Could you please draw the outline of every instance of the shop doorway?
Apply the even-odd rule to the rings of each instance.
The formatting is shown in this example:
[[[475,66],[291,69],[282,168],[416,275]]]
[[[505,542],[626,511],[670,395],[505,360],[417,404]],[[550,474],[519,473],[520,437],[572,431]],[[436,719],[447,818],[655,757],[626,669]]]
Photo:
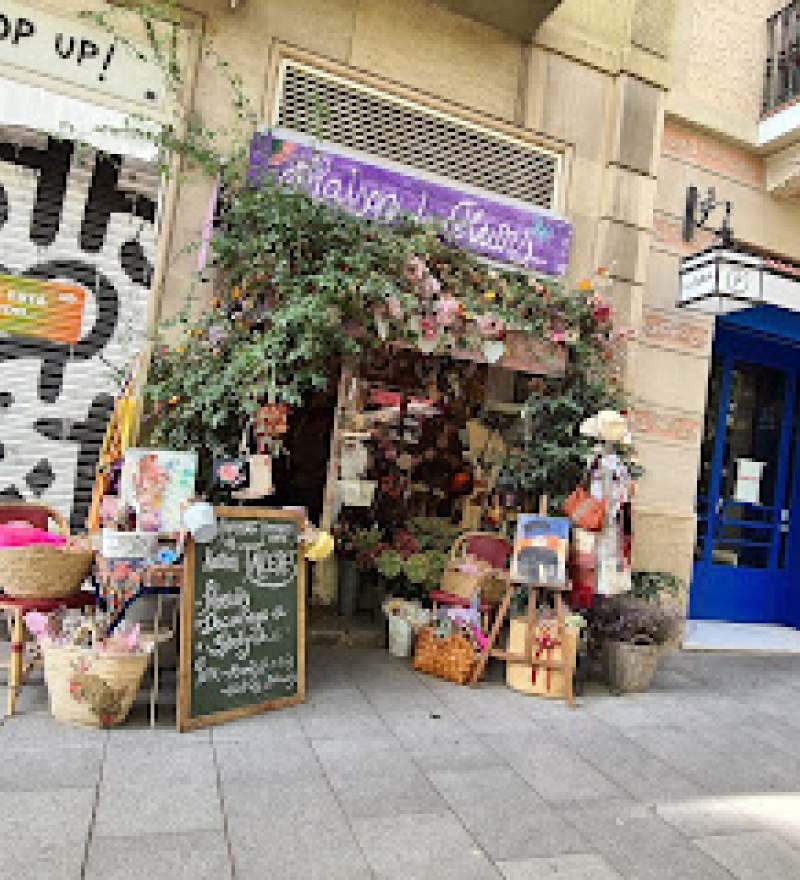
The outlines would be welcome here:
[[[698,530],[689,617],[702,620],[723,620],[740,623],[770,623],[800,627],[800,436],[798,421],[800,410],[800,315],[766,306],[718,319],[710,378],[697,497]]]

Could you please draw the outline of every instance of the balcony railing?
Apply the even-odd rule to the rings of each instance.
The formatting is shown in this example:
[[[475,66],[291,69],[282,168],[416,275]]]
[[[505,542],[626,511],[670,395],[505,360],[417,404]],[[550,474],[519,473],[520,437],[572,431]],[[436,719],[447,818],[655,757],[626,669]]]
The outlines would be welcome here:
[[[767,53],[763,107],[764,116],[777,108],[794,101],[800,94],[800,0],[793,1],[773,15],[767,21]]]

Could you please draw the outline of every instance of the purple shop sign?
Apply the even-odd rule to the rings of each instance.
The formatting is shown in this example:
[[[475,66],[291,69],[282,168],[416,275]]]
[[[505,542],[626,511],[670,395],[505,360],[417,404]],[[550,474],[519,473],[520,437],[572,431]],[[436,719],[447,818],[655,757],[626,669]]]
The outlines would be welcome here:
[[[278,131],[256,134],[251,145],[249,178],[256,185],[267,173],[275,174],[282,183],[300,188],[314,198],[328,201],[357,216],[387,222],[404,215],[418,218],[422,222],[440,222],[454,241],[464,248],[495,261],[515,264],[525,269],[552,275],[563,275],[567,268],[573,227],[568,222],[550,213],[513,200],[502,199],[470,189],[456,189],[415,173],[413,169],[399,170],[374,164],[325,146],[310,145],[302,136]]]

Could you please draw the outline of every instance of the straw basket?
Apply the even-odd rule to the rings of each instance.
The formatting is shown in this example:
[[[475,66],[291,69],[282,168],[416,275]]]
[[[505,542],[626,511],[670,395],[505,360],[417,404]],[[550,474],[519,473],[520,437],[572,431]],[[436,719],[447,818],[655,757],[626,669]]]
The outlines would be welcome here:
[[[144,652],[132,654],[107,654],[76,646],[44,646],[44,671],[49,693],[51,712],[56,719],[73,724],[94,727],[110,727],[122,723],[127,717],[138,692],[142,678],[149,662],[149,654]]]
[[[432,628],[425,628],[420,633],[417,640],[413,664],[414,669],[459,684],[465,684],[471,677],[476,659],[475,649],[466,637],[459,635],[452,635],[446,638],[437,638]]]
[[[93,551],[73,551],[49,545],[31,545],[33,546],[0,548],[0,588],[9,596],[20,599],[53,599],[64,598],[76,594],[91,571],[94,555]]]

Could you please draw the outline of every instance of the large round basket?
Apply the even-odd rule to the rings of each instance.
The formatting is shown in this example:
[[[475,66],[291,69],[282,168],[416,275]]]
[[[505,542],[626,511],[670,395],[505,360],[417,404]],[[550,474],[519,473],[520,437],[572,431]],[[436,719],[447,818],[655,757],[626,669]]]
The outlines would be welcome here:
[[[44,646],[44,672],[49,694],[51,713],[56,719],[78,725],[103,728],[118,725],[127,718],[140,687],[141,681],[149,661],[149,654],[144,652],[132,654],[106,654],[91,649],[72,646]]]
[[[49,545],[31,545],[33,546],[0,548],[0,589],[10,597],[22,599],[42,599],[61,598],[73,595],[79,591],[83,582],[91,572],[94,556],[92,551],[72,551]]]

